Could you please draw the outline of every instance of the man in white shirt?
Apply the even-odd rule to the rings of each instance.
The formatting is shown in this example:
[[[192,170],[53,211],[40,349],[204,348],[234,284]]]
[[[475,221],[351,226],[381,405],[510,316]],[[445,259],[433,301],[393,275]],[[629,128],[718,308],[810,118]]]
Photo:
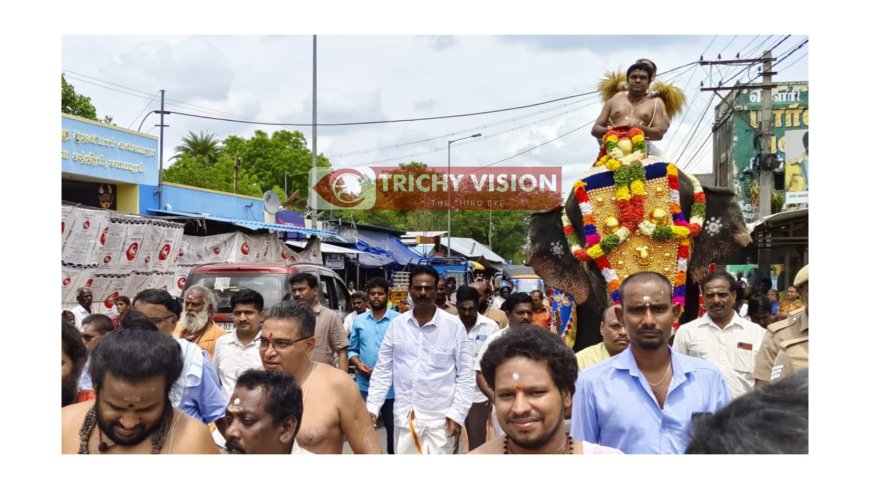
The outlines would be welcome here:
[[[263,366],[259,351],[259,342],[263,317],[264,298],[260,293],[251,289],[242,289],[231,296],[230,300],[234,330],[229,333],[218,338],[215,346],[213,363],[218,372],[224,394],[229,399],[235,388],[236,381],[244,370],[253,369],[262,370]]]
[[[500,330],[496,323],[478,312],[479,294],[475,288],[467,286],[461,286],[457,291],[457,303],[458,317],[465,327],[473,348],[473,362],[478,362],[478,355],[485,341]],[[475,449],[486,441],[486,424],[492,409],[492,404],[485,394],[475,384],[473,403],[466,418],[465,423],[468,439],[468,451]]]
[[[498,296],[494,297],[491,305],[493,308],[500,309],[502,305],[507,298],[511,293],[512,288],[509,282],[503,281],[499,288],[499,292]]]
[[[459,432],[473,401],[474,381],[472,366],[472,346],[468,339],[465,328],[458,318],[437,307],[434,302],[438,272],[430,266],[416,266],[411,273],[409,293],[414,303],[413,309],[394,319],[387,331],[380,349],[377,363],[371,376],[366,406],[374,424],[390,386],[394,387],[395,395],[394,414],[396,438],[396,454],[447,454],[456,451]]]
[[[367,297],[364,292],[356,291],[351,294],[351,300],[353,311],[344,318],[343,325],[345,331],[348,337],[350,336],[350,332],[352,328],[354,320],[360,315],[364,314],[368,309]]]
[[[95,311],[92,309],[93,297],[92,290],[88,287],[82,287],[78,289],[76,297],[78,304],[71,311],[75,317],[75,326],[80,332],[82,329],[82,320]]]
[[[737,282],[734,277],[722,270],[717,270],[706,276],[701,285],[707,314],[679,327],[672,348],[678,352],[710,361],[717,366],[725,377],[732,399],[751,391],[755,388],[753,372],[757,355],[765,333],[764,328],[740,316],[734,309],[737,293]]]

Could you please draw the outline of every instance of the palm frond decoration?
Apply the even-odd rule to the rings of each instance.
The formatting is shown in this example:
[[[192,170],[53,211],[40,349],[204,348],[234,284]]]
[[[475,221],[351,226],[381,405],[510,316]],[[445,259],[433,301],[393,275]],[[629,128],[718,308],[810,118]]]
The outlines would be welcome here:
[[[683,91],[679,88],[671,84],[663,82],[654,82],[650,90],[650,95],[661,99],[669,117],[672,118],[681,112],[685,106],[686,97]]]
[[[600,80],[598,84],[598,92],[603,102],[605,102],[621,91],[626,90],[627,77],[624,72],[618,70],[616,71],[610,71],[605,73],[605,77]]]

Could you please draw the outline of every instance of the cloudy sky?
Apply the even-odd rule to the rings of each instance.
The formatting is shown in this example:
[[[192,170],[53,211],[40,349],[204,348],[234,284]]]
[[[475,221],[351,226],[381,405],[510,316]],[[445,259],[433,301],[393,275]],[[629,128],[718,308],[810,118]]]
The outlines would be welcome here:
[[[484,136],[452,145],[452,165],[555,165],[563,167],[563,189],[567,190],[582,170],[588,167],[597,153],[596,141],[588,133],[602,105],[594,89],[606,70],[625,69],[638,57],[649,57],[658,64],[659,80],[671,82],[685,91],[688,105],[683,115],[676,117],[661,146],[682,167],[701,174],[711,170],[710,131],[716,95],[698,89],[725,80],[727,85],[757,76],[757,67],[703,67],[693,62],[700,60],[759,57],[766,48],[782,60],[776,67],[776,81],[808,80],[808,45],[806,35],[742,35],[724,34],[701,36],[650,35],[646,36],[362,36],[320,35],[317,39],[317,103],[319,124],[427,118],[506,109],[571,97],[557,102],[481,115],[422,121],[318,128],[317,151],[327,156],[335,167],[393,165],[414,160],[433,166],[447,165],[447,141],[480,132]],[[124,36],[66,35],[62,37],[61,68],[78,92],[91,97],[100,117],[110,114],[117,125],[157,134],[157,116],[148,112],[159,108],[159,89],[165,89],[168,111],[250,121],[310,125],[312,116],[312,36]],[[270,132],[282,127],[219,121],[172,114],[167,118],[166,162],[182,137],[191,131],[249,136],[258,128]],[[311,142],[311,127],[287,125],[302,131]]]

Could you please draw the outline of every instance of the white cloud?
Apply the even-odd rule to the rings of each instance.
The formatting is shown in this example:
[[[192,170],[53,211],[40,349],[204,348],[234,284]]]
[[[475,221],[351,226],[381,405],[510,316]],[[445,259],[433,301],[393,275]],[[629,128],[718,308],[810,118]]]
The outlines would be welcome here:
[[[687,159],[711,130],[703,112],[712,94],[698,91],[700,83],[737,70],[729,68],[710,73],[703,68],[680,67],[697,60],[707,47],[706,57],[752,54],[752,47],[771,46],[780,36],[444,36],[338,36],[317,36],[318,123],[330,123],[427,117],[502,109],[580,94],[590,94],[542,106],[478,116],[403,123],[318,128],[318,149],[339,166],[358,166],[387,160],[394,164],[414,159],[435,166],[447,164],[447,141],[481,132],[483,137],[453,145],[453,159],[464,164],[488,164],[507,158],[504,165],[541,164],[565,166],[565,189],[570,188],[577,168],[586,168],[597,155],[596,141],[588,134],[602,104],[593,90],[605,71],[626,67],[639,57],[649,57],[658,64],[660,78],[683,88],[689,100],[695,99],[685,116],[676,119],[662,146],[668,146],[670,155],[684,151]],[[170,110],[239,119],[308,124],[311,120],[312,82],[312,37],[288,36],[108,37],[71,35],[63,38],[63,69],[142,91],[131,95],[72,79],[78,91],[91,96],[100,114],[111,114],[119,124],[137,125],[146,111],[158,108],[157,101],[145,102],[162,87],[171,101]],[[249,137],[257,128],[271,132],[282,126],[258,126],[169,115],[165,147],[174,147],[187,132],[211,131],[222,138],[231,133]],[[778,80],[807,80],[806,58],[776,75]],[[710,171],[709,149],[698,154],[692,171]],[[517,157],[509,157],[575,129],[572,133]],[[803,39],[795,35],[776,51],[782,51]],[[152,113],[142,130],[151,128],[157,119]],[[700,118],[703,123],[692,138],[692,129]],[[310,141],[311,128],[298,127]]]

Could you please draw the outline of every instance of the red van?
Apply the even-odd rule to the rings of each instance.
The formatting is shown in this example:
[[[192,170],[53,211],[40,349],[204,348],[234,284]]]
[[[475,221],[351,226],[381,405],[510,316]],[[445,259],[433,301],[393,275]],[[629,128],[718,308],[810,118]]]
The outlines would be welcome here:
[[[189,274],[185,284],[185,293],[190,286],[201,285],[213,291],[217,300],[217,312],[213,318],[216,323],[230,332],[233,328],[230,299],[233,294],[243,288],[253,289],[264,296],[264,310],[268,311],[270,307],[281,300],[284,295],[290,292],[289,278],[298,273],[307,272],[316,276],[319,281],[319,301],[325,306],[338,312],[343,317],[351,310],[350,295],[345,283],[333,270],[318,264],[302,263],[289,264],[280,262],[264,263],[231,263],[213,264],[194,267]]]

